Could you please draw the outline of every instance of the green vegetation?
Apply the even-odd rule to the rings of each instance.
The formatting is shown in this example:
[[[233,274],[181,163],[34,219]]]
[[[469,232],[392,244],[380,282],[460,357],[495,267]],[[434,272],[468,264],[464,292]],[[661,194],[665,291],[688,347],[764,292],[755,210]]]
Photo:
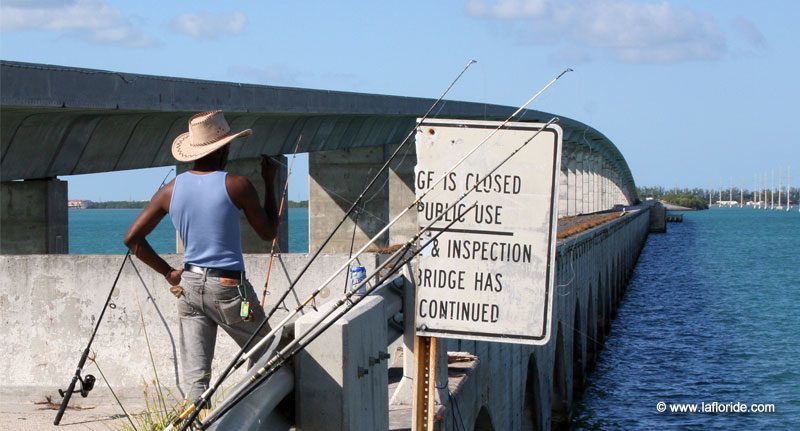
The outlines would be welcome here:
[[[719,189],[685,188],[676,188],[668,189],[658,186],[636,187],[640,200],[648,198],[660,199],[670,203],[697,209],[708,209],[709,201],[713,204],[719,201],[734,200],[738,202],[743,198],[744,202],[761,200],[765,198],[769,203],[772,198],[770,189],[754,191],[747,189],[741,189],[736,187]],[[800,188],[792,187],[789,191],[790,200],[794,206],[800,201]],[[785,204],[787,195],[786,186],[779,195],[777,185],[774,189],[775,201],[780,197],[782,204]]]
[[[293,201],[289,200],[288,203],[288,207],[291,208],[308,208],[308,202],[307,200],[299,201]]]
[[[89,209],[132,209],[130,208],[138,209],[145,208],[149,201],[118,201],[96,202],[92,202],[90,201],[86,208]]]
[[[700,210],[708,209],[708,204],[706,200],[702,198],[695,196],[687,194],[670,194],[661,197],[660,199],[665,202],[675,205]]]

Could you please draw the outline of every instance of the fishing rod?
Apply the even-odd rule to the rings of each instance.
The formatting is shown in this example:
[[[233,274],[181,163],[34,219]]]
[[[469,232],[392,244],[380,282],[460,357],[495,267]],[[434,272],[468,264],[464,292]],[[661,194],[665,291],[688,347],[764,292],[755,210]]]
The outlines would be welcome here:
[[[435,181],[427,189],[368,241],[328,278],[304,301],[292,312],[287,315],[281,322],[243,355],[239,355],[235,367],[238,368],[253,355],[257,353],[283,326],[295,316],[323,290],[340,272],[346,268],[365,251],[393,225],[398,221],[409,211],[413,209],[440,183],[446,178],[471,155],[522,111],[546,89],[562,76],[573,69],[566,69],[515,111],[498,126],[494,129]],[[248,342],[243,349],[249,346]]]
[[[276,310],[288,293],[292,291],[302,275],[333,234],[332,232],[323,244],[306,264],[289,288],[278,301],[275,306],[267,317],[239,351],[234,359],[227,367],[215,384],[211,386],[175,420],[176,424],[190,415],[196,418],[201,407],[207,403],[208,397],[215,392],[221,383],[230,373],[234,369],[238,369],[249,359],[256,354],[271,340],[275,341],[276,334],[292,319],[304,309],[306,305],[314,301],[319,294],[342,270],[346,268],[394,224],[419,203],[432,190],[479,148],[528,106],[561,77],[573,69],[565,69],[536,93],[492,131],[445,173],[438,178],[426,191],[400,213],[374,236],[345,263],[340,267],[320,286],[316,289],[301,303],[256,344],[251,349],[249,346]],[[349,210],[348,214],[354,209],[369,188],[378,179],[377,174]],[[416,129],[415,127],[382,168],[381,171],[387,167],[390,160],[394,157]],[[345,216],[334,230],[338,229],[346,218]],[[424,118],[416,123],[421,124]],[[433,109],[437,101],[428,112]]]
[[[80,358],[74,375],[66,391],[59,389],[58,391],[63,399],[55,418],[53,424],[57,426],[60,422],[71,398],[76,389],[76,385],[80,382],[80,387],[79,391],[82,397],[87,397],[89,392],[93,389],[96,379],[93,375],[88,374],[84,377],[80,376],[90,352],[91,346],[96,335],[105,313],[108,308],[116,309],[116,305],[111,302],[112,295],[116,287],[125,264],[130,257],[131,251],[128,249],[123,259],[116,276],[92,333],[88,343]],[[160,190],[165,184],[167,179],[174,169],[170,169],[157,189]]]
[[[443,100],[446,95],[471,65],[478,62],[472,58],[467,64],[439,97],[430,107],[423,116],[408,133],[397,148],[384,163],[378,171],[372,178],[357,198],[351,205],[330,233],[300,271],[289,287],[281,296],[274,306],[267,315],[267,320],[276,312],[279,306],[293,289],[311,265],[316,259],[338,230],[362,201],[365,195],[378,180],[383,172],[387,169],[400,151],[409,141],[415,132],[419,124],[428,118],[438,104]]]
[[[253,341],[264,327],[299,281],[342,225],[356,208],[369,190],[373,186],[415,132],[418,125],[426,119],[471,65],[476,63],[476,60],[470,60],[467,64],[436,101],[431,106],[423,116],[409,132],[398,147],[386,161],[380,169],[373,177],[358,197],[351,205],[331,232],[302,268],[294,280],[266,315],[265,319],[254,332],[220,376],[215,383],[208,388],[203,394],[185,409],[165,431],[172,429],[173,425],[177,425],[195,410],[199,411],[207,402],[209,397],[214,393],[227,376],[234,368],[238,369],[244,361],[239,360]],[[268,337],[273,334],[272,331]],[[259,347],[263,346],[263,342]]]
[[[304,348],[344,314],[342,313],[330,321],[305,344],[295,349],[305,337],[344,304],[349,305],[345,313],[353,306],[380,286],[421,251],[434,241],[461,218],[477,206],[477,201],[451,221],[407,260],[392,267],[386,275],[380,277],[380,271],[406,253],[420,237],[445,215],[444,211],[432,222],[426,227],[422,229],[411,239],[376,268],[374,272],[356,285],[334,304],[332,308],[328,311],[297,339],[293,340],[277,353],[239,388],[235,388],[230,400],[220,410],[212,412],[205,422],[201,424],[201,428],[206,428],[227,412],[259,386],[287,361]],[[196,414],[187,421],[182,430],[186,431],[196,420]],[[357,291],[365,286],[369,286],[363,295],[358,295]],[[379,278],[377,282],[370,286],[368,281]],[[360,296],[354,300],[350,299],[355,295]]]
[[[388,258],[374,271],[372,275],[356,285],[325,314],[306,331],[282,349],[263,367],[250,377],[251,386],[234,393],[232,401],[217,412],[212,413],[209,419],[211,422],[204,423],[204,428],[229,410],[268,378],[287,360],[304,348],[355,305],[350,298],[354,295],[366,284],[368,288],[363,296],[354,302],[357,303],[384,282],[396,272],[397,268],[404,266],[462,217],[476,206],[477,202],[468,208],[435,235],[403,262],[391,268],[389,274],[370,287],[367,282],[378,275],[382,269],[397,258],[402,257],[406,252],[420,237],[423,233],[429,231],[439,220],[472,192],[478,188],[481,182],[493,174],[509,160],[517,154],[534,139],[551,125],[559,121],[559,117],[553,117],[530,137],[510,153],[471,187],[463,193],[445,209],[429,224],[423,228],[410,240]],[[330,321],[319,331],[313,334],[307,343],[301,345],[301,341],[340,307],[346,304],[347,308]],[[286,353],[296,346],[300,346],[287,356]],[[427,189],[431,190],[435,188],[435,183]],[[184,430],[193,422],[189,421]]]
[[[287,171],[287,175],[278,210],[278,217],[276,229],[276,234],[272,240],[270,254],[263,292],[260,303],[263,308],[268,291],[268,289],[276,247],[279,235],[279,229],[286,199],[288,192],[289,180],[291,176],[298,149],[302,138],[302,132],[298,138],[295,146],[293,152],[292,160]]]

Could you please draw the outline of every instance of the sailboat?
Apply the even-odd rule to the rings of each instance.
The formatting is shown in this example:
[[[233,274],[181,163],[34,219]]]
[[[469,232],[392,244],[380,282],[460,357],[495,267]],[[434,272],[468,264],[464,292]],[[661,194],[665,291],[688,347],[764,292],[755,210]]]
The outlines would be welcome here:
[[[778,203],[776,207],[774,208],[777,210],[782,210],[785,208],[781,205],[782,197],[782,184],[781,173],[781,169],[779,169],[778,178],[778,193],[779,191],[778,198]]]

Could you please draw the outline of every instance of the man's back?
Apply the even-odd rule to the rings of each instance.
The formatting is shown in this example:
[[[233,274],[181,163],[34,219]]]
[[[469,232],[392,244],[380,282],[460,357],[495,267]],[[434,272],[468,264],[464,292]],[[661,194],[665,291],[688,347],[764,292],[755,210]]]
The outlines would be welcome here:
[[[178,176],[173,186],[169,209],[173,224],[185,247],[184,262],[202,267],[244,271],[244,266],[240,236],[239,208],[231,201],[226,185],[227,172],[215,171],[201,174],[189,171]]]

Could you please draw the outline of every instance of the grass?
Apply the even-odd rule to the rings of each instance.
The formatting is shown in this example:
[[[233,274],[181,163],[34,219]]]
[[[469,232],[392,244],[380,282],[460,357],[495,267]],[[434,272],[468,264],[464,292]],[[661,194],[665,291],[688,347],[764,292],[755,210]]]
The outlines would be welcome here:
[[[129,422],[117,424],[114,429],[118,431],[161,431],[177,417],[182,407],[182,400],[175,396],[170,389],[162,385],[159,378],[152,348],[138,294],[136,294],[136,301],[139,309],[140,321],[147,347],[154,378],[151,382],[145,382],[143,386],[143,394],[145,405],[143,412],[130,416],[125,410],[118,398],[114,396]],[[104,381],[108,383],[107,379],[103,376]],[[97,365],[95,358],[91,359]],[[98,365],[98,371],[103,374]]]

